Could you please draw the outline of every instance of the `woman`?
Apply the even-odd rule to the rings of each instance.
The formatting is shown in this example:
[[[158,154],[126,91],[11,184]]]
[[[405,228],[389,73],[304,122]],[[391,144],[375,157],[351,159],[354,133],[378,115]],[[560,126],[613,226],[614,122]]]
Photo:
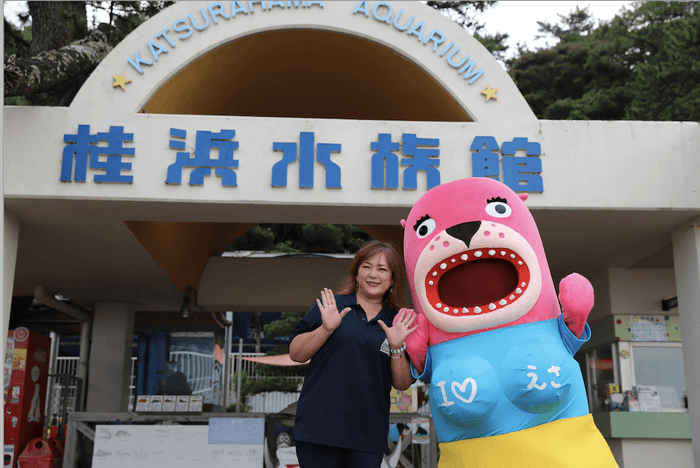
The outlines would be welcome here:
[[[293,432],[300,468],[333,467],[379,467],[387,447],[391,386],[401,390],[407,389],[413,382],[404,340],[417,327],[412,327],[415,317],[412,311],[397,312],[404,304],[403,297],[405,281],[402,264],[396,251],[390,244],[371,240],[359,250],[352,261],[350,272],[341,285],[338,296],[326,287],[291,335],[290,356],[294,361],[303,362],[311,359],[299,400]]]

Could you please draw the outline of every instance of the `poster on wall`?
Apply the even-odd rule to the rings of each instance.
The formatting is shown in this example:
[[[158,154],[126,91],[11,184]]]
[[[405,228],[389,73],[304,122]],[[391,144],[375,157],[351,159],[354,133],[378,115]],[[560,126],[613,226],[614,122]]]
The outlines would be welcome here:
[[[638,396],[639,405],[641,412],[663,412],[661,397],[656,386],[641,385],[637,385],[636,388]]]
[[[390,412],[417,412],[417,389],[411,387],[403,391],[393,388],[391,389],[390,398]]]
[[[259,418],[215,418],[210,420],[210,425],[184,426],[152,425],[148,426],[100,425],[95,426],[95,439],[92,468],[121,468],[125,466],[132,468],[163,466],[221,467],[260,468],[263,464],[264,419]]]
[[[157,403],[139,410],[150,412],[198,411],[217,412],[222,410],[223,398],[224,336],[218,331],[180,331],[158,332],[144,331],[139,334],[138,376],[136,386],[136,393],[141,396],[153,395],[172,396],[199,396],[193,403],[188,400],[186,409],[183,404],[178,407],[177,402],[163,400],[160,409]]]
[[[631,341],[667,341],[667,335],[666,324],[663,316],[630,316],[630,325]]]

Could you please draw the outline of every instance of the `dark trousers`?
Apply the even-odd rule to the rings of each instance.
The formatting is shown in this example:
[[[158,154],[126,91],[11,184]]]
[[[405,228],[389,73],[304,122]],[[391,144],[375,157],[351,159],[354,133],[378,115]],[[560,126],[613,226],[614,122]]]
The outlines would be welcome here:
[[[329,446],[297,441],[296,446],[297,457],[301,468],[379,468],[381,465],[383,454]]]

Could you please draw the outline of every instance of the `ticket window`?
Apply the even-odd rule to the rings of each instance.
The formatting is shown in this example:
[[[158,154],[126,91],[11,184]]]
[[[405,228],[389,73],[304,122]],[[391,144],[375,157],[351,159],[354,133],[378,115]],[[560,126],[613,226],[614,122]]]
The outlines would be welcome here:
[[[681,343],[632,343],[631,352],[632,364],[632,378],[635,386],[653,386],[657,387],[662,406],[663,412],[687,412],[687,396],[683,358],[683,353]]]
[[[589,399],[590,412],[626,411],[687,412],[687,398],[682,349],[682,344],[677,342],[615,342],[579,353],[575,356],[582,369]],[[626,396],[626,391],[630,392],[633,398],[641,397],[635,390],[653,388],[658,399],[655,407],[642,407],[631,405],[628,397],[623,404],[617,405],[611,396],[616,390]]]

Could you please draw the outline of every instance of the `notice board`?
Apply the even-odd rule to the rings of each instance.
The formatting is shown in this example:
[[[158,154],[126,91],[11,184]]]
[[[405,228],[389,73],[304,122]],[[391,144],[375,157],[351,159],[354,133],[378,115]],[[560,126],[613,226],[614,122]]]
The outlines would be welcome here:
[[[263,464],[264,418],[210,418],[210,425],[97,425],[95,429],[95,439],[92,468],[155,467],[221,467],[260,468]]]

